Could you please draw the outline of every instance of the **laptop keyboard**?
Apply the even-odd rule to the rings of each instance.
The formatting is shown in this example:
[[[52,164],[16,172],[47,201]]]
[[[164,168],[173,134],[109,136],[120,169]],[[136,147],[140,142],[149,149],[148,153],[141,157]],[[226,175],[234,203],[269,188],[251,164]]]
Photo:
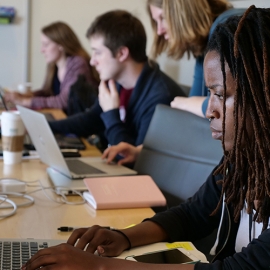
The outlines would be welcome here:
[[[24,242],[16,241],[0,241],[0,269],[3,270],[14,270],[21,269],[21,266],[27,262],[39,249],[47,248],[49,243],[45,242],[39,243],[35,241]]]
[[[93,174],[105,174],[104,172],[88,164],[77,159],[65,159],[65,160],[70,171],[75,174],[81,177]]]

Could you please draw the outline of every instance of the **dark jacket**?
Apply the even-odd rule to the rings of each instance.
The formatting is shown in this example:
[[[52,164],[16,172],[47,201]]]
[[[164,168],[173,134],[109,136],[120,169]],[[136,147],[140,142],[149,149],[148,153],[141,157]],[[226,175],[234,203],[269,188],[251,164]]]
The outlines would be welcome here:
[[[218,245],[216,251],[216,256],[211,264],[197,263],[194,270],[213,269],[213,270],[250,269],[269,269],[270,265],[270,229],[268,229],[261,234],[258,239],[254,239],[247,247],[244,247],[240,253],[235,253],[235,242],[239,225],[233,221],[233,208],[225,203],[223,220],[221,221],[221,217],[222,210],[220,208],[216,216],[209,216],[217,206],[221,193],[221,185],[217,185],[217,181],[223,178],[221,175],[215,176],[211,173],[207,180],[193,197],[188,201],[165,212],[156,214],[151,220],[157,223],[165,229],[169,237],[169,241],[194,241],[210,234],[213,230],[218,228],[222,221],[221,231],[219,237]]]
[[[103,112],[97,100],[87,113],[79,113],[64,120],[52,122],[49,123],[54,133],[73,133],[79,136],[86,137],[90,135],[95,134],[105,137],[107,139],[107,143],[114,145],[124,141],[136,146],[142,144],[151,119],[157,104],[165,104],[169,105],[175,96],[186,96],[179,86],[179,85],[160,70],[157,64],[153,63],[153,68],[147,62],[133,90],[127,109],[125,122],[120,121],[119,109],[115,109],[105,112]],[[118,89],[119,91],[121,87],[119,84]]]
[[[77,81],[71,86],[68,100],[68,104],[66,112],[67,115],[73,115],[78,113],[87,111],[95,102],[98,96],[98,86],[96,86],[92,83],[89,83],[84,75],[79,75]]]

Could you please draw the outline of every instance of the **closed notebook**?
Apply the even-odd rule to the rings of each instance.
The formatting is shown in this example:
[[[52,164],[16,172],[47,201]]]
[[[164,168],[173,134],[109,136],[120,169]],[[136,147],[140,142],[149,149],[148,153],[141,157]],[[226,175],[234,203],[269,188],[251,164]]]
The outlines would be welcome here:
[[[110,177],[88,178],[84,179],[84,182],[88,189],[89,193],[84,194],[87,201],[90,204],[96,209],[108,209],[131,208],[142,208],[147,207],[162,206],[166,205],[166,200],[162,193],[157,186],[151,177],[147,175],[137,175],[135,176],[126,176]]]

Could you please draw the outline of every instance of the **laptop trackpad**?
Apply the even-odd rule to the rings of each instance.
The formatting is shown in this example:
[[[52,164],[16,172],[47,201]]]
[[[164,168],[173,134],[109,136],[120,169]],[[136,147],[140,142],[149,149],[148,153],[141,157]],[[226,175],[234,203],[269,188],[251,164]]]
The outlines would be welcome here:
[[[77,159],[65,159],[66,162],[68,167],[71,172],[77,175],[83,175],[100,174],[104,174],[106,173],[84,162]]]

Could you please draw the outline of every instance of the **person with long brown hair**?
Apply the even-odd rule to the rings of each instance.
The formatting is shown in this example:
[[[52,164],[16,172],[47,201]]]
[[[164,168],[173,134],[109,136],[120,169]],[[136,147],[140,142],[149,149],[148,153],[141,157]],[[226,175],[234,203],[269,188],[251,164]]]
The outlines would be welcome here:
[[[32,92],[30,96],[17,93],[5,93],[5,99],[21,105],[35,109],[48,108],[55,108],[67,110],[68,100],[71,87],[77,80],[79,75],[83,75],[86,81],[96,87],[97,87],[99,79],[95,69],[89,65],[90,56],[82,46],[74,31],[65,22],[54,22],[42,28],[41,35],[41,51],[44,55],[47,65],[47,71],[42,89]]]
[[[171,103],[172,107],[188,111],[196,114],[202,117],[205,117],[208,99],[206,98],[207,92],[203,76],[203,63],[207,44],[215,28],[219,23],[223,22],[232,15],[242,15],[245,9],[234,9],[229,1],[225,0],[173,0],[147,0],[147,7],[154,33],[154,40],[152,46],[152,57],[155,58],[165,51],[169,57],[176,60],[181,59],[186,52],[188,58],[192,55],[196,58],[194,73],[194,77],[188,97],[176,97]]]
[[[138,269],[156,270],[167,269],[184,269],[188,270],[219,269],[227,270],[232,269],[268,269],[270,265],[270,231],[269,227],[270,205],[270,86],[269,66],[270,58],[270,29],[270,9],[262,9],[251,6],[242,17],[236,16],[217,27],[208,46],[204,64],[205,79],[210,95],[206,116],[209,120],[213,139],[221,140],[224,151],[224,156],[205,182],[192,198],[181,204],[166,211],[158,214],[133,227],[116,231],[97,226],[74,230],[67,243],[40,251],[32,257],[22,269],[33,270],[43,266],[52,269],[101,269],[105,270]],[[163,241],[194,241],[208,235],[217,228],[216,243],[211,250],[211,254],[215,255],[214,260],[209,264],[201,262],[195,264],[149,264],[117,259],[103,258],[117,256],[126,249]],[[92,255],[96,250],[100,256]]]

